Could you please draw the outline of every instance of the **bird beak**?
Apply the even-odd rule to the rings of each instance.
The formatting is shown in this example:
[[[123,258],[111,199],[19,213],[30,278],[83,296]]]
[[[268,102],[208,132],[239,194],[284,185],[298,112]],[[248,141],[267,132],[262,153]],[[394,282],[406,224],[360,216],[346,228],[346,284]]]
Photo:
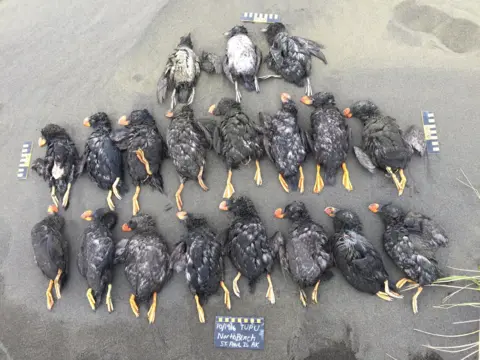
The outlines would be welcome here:
[[[307,105],[311,105],[313,102],[312,98],[308,96],[302,96],[300,100],[303,104]]]
[[[228,211],[229,209],[226,201],[222,201],[219,206],[219,209],[224,211]]]
[[[350,118],[352,117],[352,114],[350,108],[346,108],[345,110],[344,108],[343,114],[345,117]]]
[[[208,110],[209,113],[212,114],[213,114],[214,111],[216,107],[216,105],[214,104],[210,106]]]
[[[179,220],[185,220],[187,217],[187,212],[185,211],[179,211],[181,212],[177,212],[176,215]]]
[[[58,213],[58,207],[54,205],[50,205],[48,208],[48,210],[47,210],[49,214]]]
[[[46,139],[42,137],[41,136],[38,140],[38,143],[39,147],[43,147],[46,143]]]
[[[83,213],[82,213],[81,217],[83,220],[90,221],[93,219],[93,212],[90,210],[88,210]]]
[[[88,127],[92,126],[90,125],[90,121],[89,117],[86,117],[83,121],[83,125],[87,127]]]
[[[335,213],[337,212],[337,209],[333,207],[326,207],[324,210],[324,211],[327,215],[331,217],[335,217]]]
[[[282,93],[280,97],[281,97],[282,104],[283,103],[285,103],[292,98],[291,97],[288,93]]]
[[[261,31],[262,32],[264,33],[267,32],[268,28],[262,28]]]
[[[274,213],[274,216],[279,219],[283,219],[285,216],[285,214],[281,208],[277,208]]]
[[[123,116],[118,120],[118,124],[124,126],[128,125],[129,123],[127,119],[127,116],[123,115],[125,116]]]
[[[168,118],[172,118],[173,116],[173,112],[169,110],[169,111],[165,113],[165,116]]]
[[[370,207],[368,207],[371,212],[376,213],[380,210],[380,205],[377,203],[373,203],[368,206]]]
[[[230,31],[228,31],[224,33],[224,36],[229,36],[230,35]]]
[[[125,232],[129,232],[133,230],[127,225],[129,224],[125,223],[122,226],[122,231]]]

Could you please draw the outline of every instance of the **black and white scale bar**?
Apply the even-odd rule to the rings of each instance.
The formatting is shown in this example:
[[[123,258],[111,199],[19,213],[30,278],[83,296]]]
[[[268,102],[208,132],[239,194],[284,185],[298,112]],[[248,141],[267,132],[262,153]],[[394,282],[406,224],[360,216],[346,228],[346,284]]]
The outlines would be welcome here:
[[[439,141],[438,137],[436,124],[435,117],[433,112],[426,111],[422,111],[423,128],[424,128],[425,141],[428,153],[440,153]]]
[[[33,147],[32,145],[33,145],[32,141],[25,141],[22,145],[21,156],[17,172],[17,178],[23,180],[27,179],[28,175],[28,170],[30,166],[31,159]]]
[[[280,17],[278,14],[266,13],[262,13],[244,12],[241,16],[241,21],[245,22],[264,23],[273,23],[280,22]]]

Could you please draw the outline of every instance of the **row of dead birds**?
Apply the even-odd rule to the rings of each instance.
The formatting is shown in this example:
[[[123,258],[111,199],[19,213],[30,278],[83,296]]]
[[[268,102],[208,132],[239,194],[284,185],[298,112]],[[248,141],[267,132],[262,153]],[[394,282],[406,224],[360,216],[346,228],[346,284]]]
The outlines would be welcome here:
[[[320,282],[332,276],[329,268],[336,266],[352,286],[360,291],[376,295],[386,301],[402,298],[395,290],[411,282],[409,289],[418,288],[411,301],[414,313],[418,312],[417,299],[424,286],[432,283],[442,274],[434,257],[437,249],[447,245],[449,241],[443,229],[427,216],[413,211],[407,212],[392,204],[372,204],[368,207],[372,212],[380,214],[386,226],[383,238],[384,249],[394,262],[407,275],[395,284],[390,281],[380,254],[364,235],[361,220],[353,211],[328,207],[323,211],[333,219],[335,234],[329,237],[321,224],[313,220],[304,204],[296,201],[274,211],[274,216],[279,219],[290,219],[291,225],[286,238],[280,231],[269,237],[252,201],[246,196],[235,196],[220,203],[219,209],[233,214],[230,225],[224,231],[218,232],[210,226],[203,216],[182,211],[176,215],[185,225],[186,231],[171,253],[164,238],[159,232],[152,216],[139,213],[121,227],[123,232],[132,232],[131,237],[116,241],[111,232],[117,222],[117,213],[106,208],[85,212],[80,216],[89,222],[81,237],[81,247],[77,257],[78,270],[87,282],[87,299],[92,309],[96,311],[105,292],[105,303],[109,312],[113,311],[112,293],[113,270],[114,264],[122,264],[126,277],[132,288],[129,300],[132,311],[137,318],[140,314],[138,302],[152,301],[147,316],[150,323],[154,323],[157,303],[157,296],[174,272],[184,272],[188,286],[194,297],[200,323],[205,321],[203,305],[210,296],[223,289],[225,306],[231,310],[230,293],[224,279],[224,257],[228,256],[238,272],[233,281],[232,287],[235,295],[240,298],[239,278],[246,277],[251,292],[260,277],[266,275],[268,283],[266,298],[274,305],[275,296],[271,275],[277,257],[285,274],[289,274],[298,286],[301,303],[307,307],[306,287],[314,287],[311,297],[312,303],[317,303]],[[69,271],[68,242],[63,233],[65,221],[55,205],[48,208],[49,215],[33,227],[31,234],[36,263],[50,280],[46,293],[48,310],[54,306],[53,287],[57,298],[61,299],[61,290]]]

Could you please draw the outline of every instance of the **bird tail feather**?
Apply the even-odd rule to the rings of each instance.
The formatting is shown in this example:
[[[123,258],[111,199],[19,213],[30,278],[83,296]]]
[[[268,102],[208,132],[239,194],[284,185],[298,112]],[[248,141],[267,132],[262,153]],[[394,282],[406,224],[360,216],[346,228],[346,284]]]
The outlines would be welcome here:
[[[152,176],[150,176],[149,179],[149,184],[153,189],[157,190],[162,193],[164,193],[163,184],[163,178],[161,174],[159,173]]]
[[[289,177],[284,176],[284,178],[289,187],[290,191],[297,191],[298,189],[299,173],[296,173],[296,174],[288,176]]]
[[[244,86],[248,91],[255,91],[255,76],[253,75],[242,75]]]

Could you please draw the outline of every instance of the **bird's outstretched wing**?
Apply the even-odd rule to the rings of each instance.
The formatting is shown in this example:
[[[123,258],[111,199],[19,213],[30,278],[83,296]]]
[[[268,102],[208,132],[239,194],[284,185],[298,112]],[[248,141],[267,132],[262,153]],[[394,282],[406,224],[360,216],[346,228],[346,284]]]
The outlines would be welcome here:
[[[168,59],[165,68],[162,75],[159,79],[157,85],[157,97],[158,103],[163,103],[166,97],[167,90],[171,87],[170,80],[170,75],[174,70],[174,64],[173,60],[174,54],[171,54]]]
[[[356,146],[354,146],[354,152],[357,159],[361,165],[371,173],[375,173],[376,167],[370,158],[363,150]]]
[[[321,49],[325,49],[323,45],[316,42],[315,41],[300,37],[294,36],[290,37],[301,45],[304,49],[308,51],[311,55],[316,57],[321,60],[327,65],[327,61],[325,56],[321,50]]]

